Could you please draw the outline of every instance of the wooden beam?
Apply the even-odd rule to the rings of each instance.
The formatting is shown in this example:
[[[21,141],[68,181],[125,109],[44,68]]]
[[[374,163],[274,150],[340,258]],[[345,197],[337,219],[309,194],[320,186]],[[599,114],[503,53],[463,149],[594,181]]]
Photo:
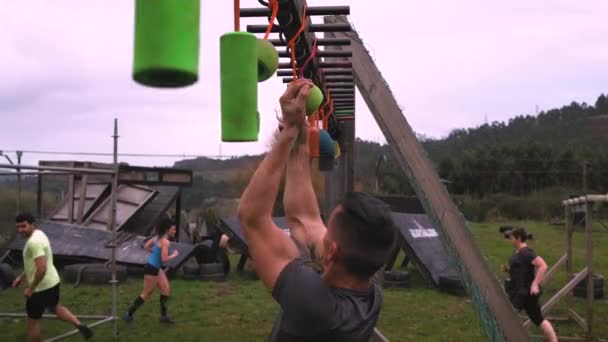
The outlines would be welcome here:
[[[74,175],[70,175],[69,177],[68,175],[68,189],[67,193],[68,199],[68,212],[67,214],[68,218],[68,223],[74,223],[74,189],[75,177]]]
[[[79,199],[78,203],[77,220],[77,224],[82,224],[84,215],[84,210],[86,203],[86,193],[88,182],[88,174],[87,176],[86,174],[81,177],[80,184]]]
[[[594,274],[593,267],[593,231],[592,212],[593,210],[592,203],[588,202],[586,204],[585,222],[586,250],[585,264],[588,270],[587,279],[587,290],[586,309],[587,339],[592,340],[594,339],[593,321],[594,315],[593,309],[594,299],[594,283],[593,278]]]
[[[564,254],[547,272],[542,282],[541,281],[541,286],[543,286],[548,283],[548,282],[566,262],[568,259],[568,255]]]
[[[530,337],[522,325],[516,313],[477,245],[474,238],[467,227],[463,217],[439,178],[435,169],[406,119],[381,73],[356,32],[327,32],[325,38],[351,38],[352,62],[356,84],[389,144],[401,167],[415,187],[418,196],[425,199],[427,214],[432,218],[435,225],[441,228],[443,236],[448,242],[445,246],[461,260],[466,271],[465,275],[471,278],[475,287],[475,291],[479,291],[496,321],[501,332],[507,341],[529,341]],[[324,17],[324,23],[343,23],[348,21],[342,16]],[[488,334],[493,334],[494,330],[487,330]]]
[[[588,326],[588,325],[585,319],[581,317],[581,316],[572,309],[568,309],[568,314],[570,318],[571,318],[583,328],[585,332],[587,332]]]

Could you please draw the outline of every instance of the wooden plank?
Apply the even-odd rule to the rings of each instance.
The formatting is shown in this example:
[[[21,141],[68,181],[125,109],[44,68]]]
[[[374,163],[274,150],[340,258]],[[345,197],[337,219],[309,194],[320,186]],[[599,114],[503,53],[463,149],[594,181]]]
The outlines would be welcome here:
[[[577,313],[572,309],[568,309],[568,313],[570,318],[571,318],[583,328],[585,332],[587,332],[588,326],[586,320],[583,318]]]
[[[586,311],[587,333],[586,337],[590,340],[594,339],[593,322],[594,315],[593,311],[594,297],[593,264],[593,230],[592,203],[587,202],[586,207],[585,225],[586,255],[585,262],[588,270],[587,279],[587,290]]]
[[[74,175],[70,175],[69,177],[68,175],[68,190],[67,194],[68,204],[67,223],[73,223],[74,221],[74,197],[75,177]]]
[[[80,184],[78,204],[77,221],[78,224],[82,224],[84,215],[85,207],[87,201],[86,200],[88,181],[88,175],[83,175],[81,178]]]
[[[385,80],[356,32],[337,32],[325,34],[327,37],[340,38],[352,38],[351,48],[353,52],[352,63],[356,84],[389,144],[401,167],[412,183],[417,185],[416,190],[419,197],[428,199],[427,213],[433,220],[435,225],[443,228],[444,237],[450,241],[449,247],[462,261],[467,272],[480,292],[492,313],[504,337],[509,341],[529,341],[529,335],[522,325],[516,313],[478,247],[461,214],[440,180],[434,167],[412,129],[403,115]],[[334,23],[347,22],[346,18],[342,16],[324,17],[324,23]]]
[[[573,232],[572,213],[569,206],[565,206],[565,214],[566,250],[567,259],[566,262],[566,271],[567,279],[571,279],[573,276],[573,259],[572,236]],[[565,298],[565,302],[568,309],[572,308],[573,302],[573,298],[572,293],[568,293]]]
[[[566,262],[568,259],[568,255],[564,254],[549,270],[545,275],[545,276],[542,282],[541,281],[541,286],[543,286],[548,283],[548,282],[557,272]]]

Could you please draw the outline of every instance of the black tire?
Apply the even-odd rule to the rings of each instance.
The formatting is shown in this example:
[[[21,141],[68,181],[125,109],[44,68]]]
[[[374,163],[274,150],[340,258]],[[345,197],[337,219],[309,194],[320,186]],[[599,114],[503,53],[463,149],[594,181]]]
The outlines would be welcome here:
[[[595,274],[593,278],[594,288],[603,288],[604,286],[604,279],[602,275],[596,274]],[[587,284],[586,280],[584,280],[577,284],[576,288],[581,288],[586,289]]]
[[[587,293],[586,288],[581,288],[575,287],[573,291],[573,295],[576,297],[581,298],[587,298]],[[604,297],[604,292],[603,288],[594,288],[594,299],[600,299]]]
[[[220,274],[224,275],[224,265],[223,263],[219,263],[215,262],[217,263],[209,263],[201,264],[199,274],[202,275],[213,275]]]
[[[7,264],[3,263],[0,263],[0,288],[3,289],[11,288],[13,283],[15,279],[15,275],[13,270],[11,266]]]
[[[384,281],[390,281],[395,282],[406,281],[406,283],[409,279],[409,273],[406,271],[385,271],[384,274]]]
[[[184,265],[182,268],[183,274],[186,275],[196,275],[200,274],[200,265],[197,264],[196,266],[188,265]]]
[[[101,285],[105,285],[109,283],[112,278],[111,266],[109,265],[98,263],[93,264],[77,264],[69,265],[64,268],[63,277],[66,282],[73,283],[76,287],[80,284]],[[127,280],[127,267],[122,265],[116,265],[116,278],[120,284],[121,283]]]
[[[440,291],[451,294],[459,296],[466,296],[466,290],[462,281],[459,277],[455,276],[440,276],[439,278],[438,287]]]

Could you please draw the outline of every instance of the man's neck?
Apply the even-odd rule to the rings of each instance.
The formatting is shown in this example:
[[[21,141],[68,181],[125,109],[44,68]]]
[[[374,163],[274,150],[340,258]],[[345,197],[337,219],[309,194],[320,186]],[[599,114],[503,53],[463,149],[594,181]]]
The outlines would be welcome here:
[[[361,280],[357,278],[342,272],[332,270],[328,270],[324,272],[322,277],[325,283],[334,288],[340,288],[363,292],[367,291],[369,289],[371,282],[370,280]]]
[[[30,238],[31,238],[36,231],[35,227],[29,235],[27,235],[28,240]]]

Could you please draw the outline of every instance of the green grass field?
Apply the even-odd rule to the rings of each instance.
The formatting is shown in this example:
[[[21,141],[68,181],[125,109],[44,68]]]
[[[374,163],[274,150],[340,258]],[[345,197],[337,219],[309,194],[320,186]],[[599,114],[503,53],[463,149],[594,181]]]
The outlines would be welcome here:
[[[136,321],[130,324],[118,323],[119,341],[265,341],[269,335],[277,308],[269,293],[260,283],[232,273],[226,283],[198,283],[175,279],[171,281],[172,297],[169,303],[169,311],[178,323],[169,327],[157,323],[159,307],[157,294],[142,307],[136,316]],[[384,305],[378,328],[392,341],[485,341],[476,313],[467,297],[457,297],[441,293],[428,286],[412,267],[411,272],[411,288],[384,290]],[[98,287],[86,286],[74,288],[69,284],[62,284],[62,302],[74,312],[81,314],[98,315],[110,314],[111,292],[109,286]],[[512,248],[497,232],[499,224],[472,224],[472,230],[489,262],[502,282],[503,275],[499,272],[500,266],[510,256]],[[551,265],[565,252],[563,227],[530,222],[519,222],[532,232],[537,240],[531,242],[531,246]],[[594,235],[595,265],[596,272],[608,277],[608,232],[598,230]],[[25,319],[0,319],[0,341],[25,341]],[[0,312],[24,312],[22,290],[7,290],[0,293]],[[131,277],[119,290],[119,313],[123,312],[141,289],[141,279]],[[608,300],[596,300],[594,328],[597,336],[608,338]],[[44,320],[42,325],[43,337],[51,337],[67,331],[71,328],[67,324],[54,320]],[[565,272],[561,271],[550,282],[541,301],[547,301],[565,282]],[[584,255],[583,233],[575,233],[575,269],[581,269]],[[582,330],[573,322],[555,322],[559,334],[570,335],[583,334]],[[95,328],[97,341],[111,341],[111,323]],[[550,316],[565,316],[565,305],[561,302],[552,312]],[[576,310],[584,317],[585,313],[582,299],[575,299]],[[82,339],[78,336],[67,340],[77,341]],[[538,334],[537,329],[533,327],[532,332]]]

